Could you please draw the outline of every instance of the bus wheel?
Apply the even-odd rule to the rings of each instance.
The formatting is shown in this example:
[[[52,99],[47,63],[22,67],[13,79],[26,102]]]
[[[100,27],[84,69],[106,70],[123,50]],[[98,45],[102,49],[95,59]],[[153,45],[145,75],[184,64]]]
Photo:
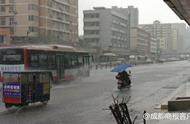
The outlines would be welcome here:
[[[7,103],[5,103],[5,106],[8,110],[8,108],[12,107],[12,105]]]

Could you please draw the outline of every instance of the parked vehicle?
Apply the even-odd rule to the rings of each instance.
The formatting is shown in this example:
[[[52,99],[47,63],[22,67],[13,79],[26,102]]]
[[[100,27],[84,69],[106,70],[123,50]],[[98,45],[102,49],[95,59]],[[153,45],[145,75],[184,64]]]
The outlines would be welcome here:
[[[42,71],[29,71],[27,72],[4,72],[3,75],[4,80],[3,83],[3,96],[2,98],[6,108],[9,108],[13,106],[21,107],[22,106],[27,105],[30,103],[41,102],[45,104],[49,101],[50,97],[50,87],[52,79],[51,74],[50,72]]]

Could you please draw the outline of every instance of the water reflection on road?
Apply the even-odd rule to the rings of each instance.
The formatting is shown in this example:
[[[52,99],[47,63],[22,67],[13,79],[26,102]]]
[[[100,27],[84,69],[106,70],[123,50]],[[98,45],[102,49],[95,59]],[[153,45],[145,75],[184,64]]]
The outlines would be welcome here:
[[[159,64],[138,66],[131,68],[132,74],[132,87],[128,89],[121,90],[121,91],[117,89],[117,83],[115,79],[116,73],[111,73],[110,70],[112,69],[106,69],[92,70],[90,77],[78,80],[73,82],[67,83],[63,82],[63,83],[57,85],[53,85],[51,92],[51,99],[46,107],[39,104],[32,105],[29,107],[24,108],[19,110],[14,108],[10,110],[5,110],[2,103],[0,110],[0,122],[3,124],[8,124],[12,123],[17,124],[68,124],[115,124],[115,120],[109,110],[107,110],[109,105],[113,103],[112,95],[117,96],[122,99],[131,97],[128,104],[131,111],[133,115],[141,113],[145,110],[150,112],[155,111],[154,107],[163,99],[178,88],[181,84],[183,82],[187,81],[189,77],[190,67],[190,63],[186,61],[179,62]]]

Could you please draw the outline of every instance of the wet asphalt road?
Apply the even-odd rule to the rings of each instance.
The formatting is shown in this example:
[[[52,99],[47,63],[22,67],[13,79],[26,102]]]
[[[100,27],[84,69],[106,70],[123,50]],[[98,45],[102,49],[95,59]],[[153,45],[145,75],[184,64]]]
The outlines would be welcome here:
[[[154,109],[161,101],[171,93],[177,89],[181,84],[185,82],[189,79],[190,67],[190,61],[181,61],[179,62],[173,62],[160,64],[142,65],[131,68],[132,74],[132,86],[130,89],[126,89],[122,91],[118,91],[115,78],[116,73],[111,73],[110,69],[94,70],[91,71],[91,76],[86,78],[80,79],[76,81],[68,83],[63,83],[58,85],[54,85],[51,91],[51,99],[46,107],[40,104],[35,104],[25,108],[19,109],[14,108],[9,110],[5,110],[2,103],[0,103],[0,124],[116,124],[115,120],[109,110],[106,110],[109,105],[113,103],[112,94],[121,98],[132,96],[128,104],[131,112],[132,116],[139,115],[138,120],[141,120],[141,114],[145,109],[149,112],[158,111]]]

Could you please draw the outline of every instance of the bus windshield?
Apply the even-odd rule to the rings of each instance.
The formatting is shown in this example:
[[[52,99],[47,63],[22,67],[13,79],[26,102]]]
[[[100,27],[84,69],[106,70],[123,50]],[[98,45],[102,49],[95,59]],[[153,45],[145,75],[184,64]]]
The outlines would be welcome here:
[[[24,62],[23,52],[24,53],[22,49],[1,49],[0,52],[0,64],[23,64]]]

